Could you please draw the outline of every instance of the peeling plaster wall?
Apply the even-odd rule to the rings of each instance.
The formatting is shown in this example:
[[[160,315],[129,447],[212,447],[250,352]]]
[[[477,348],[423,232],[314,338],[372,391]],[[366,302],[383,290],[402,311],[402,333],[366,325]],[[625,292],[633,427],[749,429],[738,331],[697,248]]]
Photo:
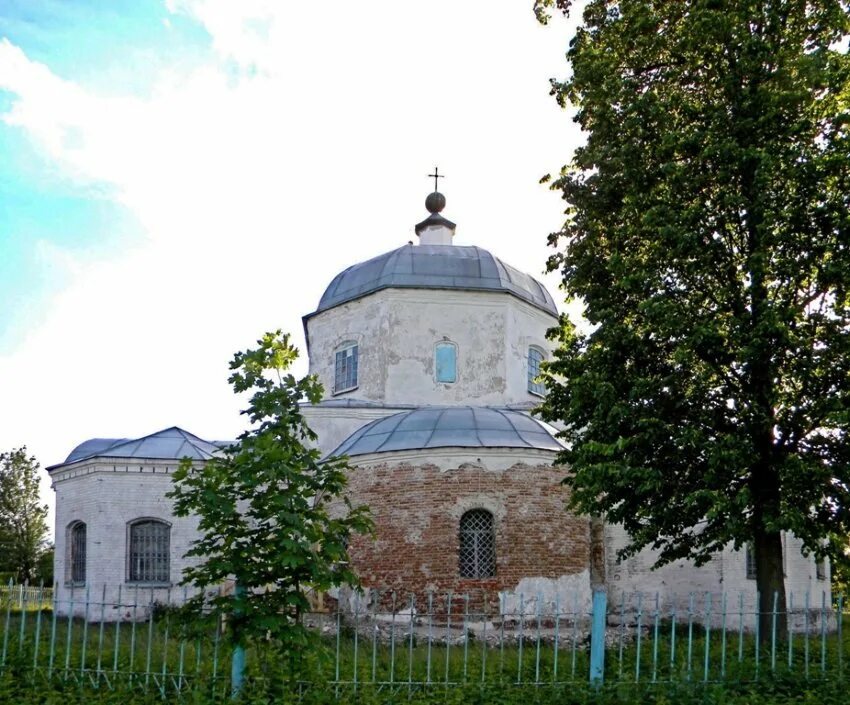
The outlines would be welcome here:
[[[556,578],[534,577],[523,578],[514,589],[503,591],[501,595],[502,614],[516,616],[522,614],[530,618],[539,613],[543,615],[562,614],[578,612],[584,615],[590,612],[592,604],[592,594],[589,571],[585,570],[578,573],[563,575]]]
[[[335,352],[344,342],[353,341],[359,345],[358,373],[358,388],[341,394],[338,398],[352,398],[379,401],[384,399],[387,362],[389,350],[386,341],[389,326],[385,292],[378,292],[323,312],[309,319],[306,324],[308,339],[309,373],[318,375],[328,398],[334,397],[334,376]]]
[[[424,596],[427,592],[469,594],[471,599],[498,606],[501,591],[510,600],[522,590],[541,594],[551,601],[557,593],[570,604],[577,589],[583,601],[589,593],[590,530],[588,520],[570,515],[563,509],[568,493],[560,483],[563,471],[535,458],[524,464],[523,451],[515,451],[511,465],[494,470],[485,449],[477,450],[467,463],[443,463],[445,456],[422,451],[414,462],[400,462],[389,453],[379,461],[356,467],[349,478],[349,499],[355,504],[370,505],[375,523],[375,537],[353,537],[350,549],[351,560],[362,579],[364,587]],[[496,574],[493,578],[471,579],[459,577],[459,522],[464,511],[481,507],[493,513],[496,536]],[[503,466],[500,459],[492,465]]]
[[[625,596],[627,606],[634,601],[634,593],[641,592],[654,596],[657,590],[662,604],[686,607],[693,592],[697,610],[704,610],[706,594],[710,594],[716,610],[721,603],[722,594],[726,593],[730,610],[738,610],[740,595],[744,594],[744,610],[754,610],[756,587],[755,580],[746,578],[745,550],[736,551],[729,545],[704,566],[698,567],[687,561],[680,561],[652,570],[656,553],[647,549],[632,558],[619,562],[616,558],[616,551],[627,544],[627,536],[621,525],[605,525],[605,546],[608,595],[610,604],[619,606]],[[809,591],[811,606],[820,607],[825,592],[826,605],[830,604],[831,597],[828,565],[826,580],[817,580],[814,557],[802,555],[800,540],[787,533],[783,538],[785,552],[786,594],[794,593],[794,607],[803,607],[805,593]]]
[[[506,317],[506,336],[504,341],[507,366],[509,373],[507,379],[507,393],[510,398],[520,401],[533,401],[536,405],[542,398],[528,392],[528,370],[527,361],[529,347],[533,346],[542,349],[545,359],[550,359],[554,347],[546,338],[547,331],[558,324],[556,318],[530,305],[517,301],[517,305],[509,307]]]
[[[359,346],[359,371],[358,388],[337,396],[396,404],[436,405],[445,404],[502,405],[535,402],[540,398],[527,392],[527,357],[529,344],[541,347],[548,355],[551,349],[544,333],[557,322],[554,317],[507,293],[418,289],[386,289],[319,314],[308,320],[310,371],[318,375],[329,397],[333,396],[334,352],[345,341],[357,341]],[[457,382],[449,384],[436,382],[434,365],[435,345],[445,339],[458,345]]]
[[[359,428],[377,419],[405,410],[404,408],[382,407],[328,407],[303,405],[302,412],[310,428],[317,434],[318,439],[316,444],[323,456],[330,453]]]

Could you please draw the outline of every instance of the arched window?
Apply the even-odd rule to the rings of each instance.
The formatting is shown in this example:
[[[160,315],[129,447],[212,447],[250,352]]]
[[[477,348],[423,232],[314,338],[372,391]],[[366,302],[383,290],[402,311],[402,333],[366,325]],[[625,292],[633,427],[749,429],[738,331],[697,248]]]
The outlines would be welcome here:
[[[147,582],[164,583],[170,581],[170,527],[167,523],[153,519],[143,519],[130,524],[129,528],[128,573],[128,580],[132,582]]]
[[[351,390],[358,386],[358,374],[359,352],[358,343],[349,341],[342,344],[335,352],[334,393],[339,393]]]
[[[496,561],[495,552],[495,537],[493,516],[489,511],[482,509],[474,509],[464,513],[460,521],[459,540],[459,567],[460,577],[467,578],[486,578],[495,576]]]
[[[533,394],[541,396],[545,395],[545,386],[542,382],[538,380],[541,370],[541,363],[544,359],[544,354],[542,350],[536,347],[529,347],[528,352],[528,391]]]
[[[439,383],[454,383],[457,379],[457,347],[454,343],[448,342],[440,342],[435,347],[435,359],[436,381]]]
[[[72,584],[84,584],[86,580],[86,524],[80,521],[76,521],[71,524],[68,531],[69,559],[69,566],[68,575]]]

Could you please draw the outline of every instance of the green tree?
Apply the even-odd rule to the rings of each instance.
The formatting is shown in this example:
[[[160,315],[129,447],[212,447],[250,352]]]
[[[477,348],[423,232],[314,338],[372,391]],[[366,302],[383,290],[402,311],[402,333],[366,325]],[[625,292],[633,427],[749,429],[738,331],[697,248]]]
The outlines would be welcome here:
[[[358,584],[347,557],[348,540],[352,533],[368,532],[372,527],[365,507],[352,507],[344,496],[348,466],[344,458],[333,458],[320,462],[320,453],[310,446],[317,437],[307,425],[299,407],[304,400],[316,404],[322,397],[322,387],[314,375],[298,379],[286,372],[299,353],[280,331],[264,335],[255,349],[237,353],[231,363],[230,383],[236,393],[251,392],[249,408],[244,411],[252,427],[218,457],[197,468],[186,458],[175,473],[172,497],[176,516],[198,516],[201,538],[196,540],[186,556],[199,558],[198,564],[184,571],[184,582],[201,587],[217,585],[234,578],[239,589],[232,594],[213,597],[212,614],[226,614],[232,641],[243,646],[249,637],[271,636],[284,652],[294,655],[309,642],[312,633],[303,625],[302,616],[309,608],[306,589],[321,591],[343,584]],[[202,603],[202,594],[194,602]]]
[[[48,587],[54,585],[54,570],[55,548],[54,544],[50,544],[45,546],[39,555],[38,560],[35,580],[40,583]]]
[[[0,453],[0,570],[12,573],[18,582],[33,581],[38,573],[39,558],[44,549],[48,531],[46,521],[48,507],[39,502],[39,464],[35,458],[27,455],[26,446],[8,452]]]
[[[544,416],[565,421],[572,508],[622,523],[632,538],[624,557],[648,546],[659,551],[659,564],[687,557],[701,563],[730,542],[738,548],[753,541],[761,612],[770,611],[775,591],[785,606],[780,531],[793,531],[811,552],[830,551],[829,536],[850,532],[850,446],[847,442],[850,401],[850,84],[847,52],[848,8],[845,0],[589,0],[567,55],[572,72],[565,82],[553,81],[553,93],[562,106],[571,106],[588,139],[552,184],[568,204],[563,229],[551,236],[550,270],[560,270],[568,297],[582,301],[589,326],[582,331],[564,317],[557,333],[558,350],[548,369]],[[553,6],[570,13],[569,0],[538,0],[536,9],[542,20]]]

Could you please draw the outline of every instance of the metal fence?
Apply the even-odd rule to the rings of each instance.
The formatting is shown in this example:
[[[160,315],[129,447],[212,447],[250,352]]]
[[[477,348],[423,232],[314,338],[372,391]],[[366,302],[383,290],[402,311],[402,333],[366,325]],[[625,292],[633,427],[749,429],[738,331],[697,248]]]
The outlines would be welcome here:
[[[323,597],[305,619],[330,656],[299,676],[298,688],[320,687],[342,692],[366,688],[394,691],[444,686],[505,684],[555,687],[591,681],[646,683],[699,682],[749,682],[781,675],[803,678],[843,678],[845,650],[842,616],[843,598],[830,605],[824,595],[789,596],[788,631],[782,632],[778,600],[769,614],[770,634],[759,633],[757,595],[693,594],[664,600],[658,595],[623,595],[611,605],[604,593],[561,595],[500,595],[492,602],[473,594],[405,595],[395,592],[370,591]],[[0,594],[4,611],[0,612],[0,671],[11,669],[22,677],[57,679],[113,689],[122,684],[166,694],[200,688],[226,692],[243,677],[239,658],[233,659],[221,621],[202,633],[188,633],[174,610],[188,595],[182,588],[159,592],[141,589],[118,590],[119,604],[105,599],[107,588],[58,593],[58,600],[48,588],[7,587]],[[271,650],[255,643],[246,653],[245,681],[280,680],[286,665],[273,663]]]
[[[0,585],[0,610],[10,605],[19,611],[26,609],[31,610],[52,608],[54,593],[53,588],[41,586],[36,587],[26,584],[10,585]]]

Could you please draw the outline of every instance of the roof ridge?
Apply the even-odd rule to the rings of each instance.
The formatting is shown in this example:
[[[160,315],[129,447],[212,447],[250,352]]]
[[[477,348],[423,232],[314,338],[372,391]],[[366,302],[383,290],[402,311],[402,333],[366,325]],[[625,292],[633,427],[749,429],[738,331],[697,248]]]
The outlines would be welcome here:
[[[174,426],[173,428],[180,432],[189,444],[190,443],[193,447],[198,447],[196,440],[207,445],[214,445],[214,444],[178,426]]]

